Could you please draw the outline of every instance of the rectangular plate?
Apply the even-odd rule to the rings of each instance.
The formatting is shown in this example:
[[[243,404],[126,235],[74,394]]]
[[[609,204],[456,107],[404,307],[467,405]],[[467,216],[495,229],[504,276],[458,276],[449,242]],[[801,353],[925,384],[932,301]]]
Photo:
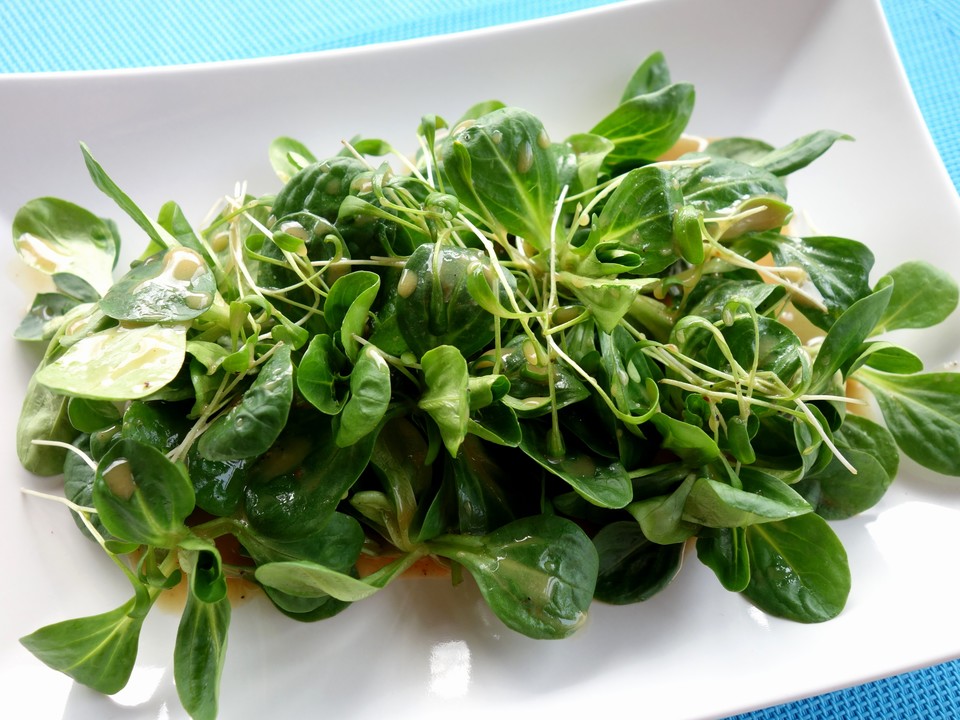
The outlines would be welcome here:
[[[217,197],[242,180],[258,195],[278,188],[267,158],[268,143],[278,135],[294,136],[320,154],[335,154],[340,140],[359,134],[385,138],[412,152],[420,115],[433,112],[452,120],[476,101],[495,97],[540,115],[554,139],[588,128],[613,107],[634,68],[651,50],[664,50],[676,79],[694,82],[699,96],[690,130],[705,135],[750,135],[778,144],[826,126],[855,136],[790,181],[791,198],[820,232],[862,240],[877,254],[877,276],[907,258],[925,258],[960,276],[960,208],[910,95],[877,4],[852,0],[768,3],[763,0],[655,0],[618,4],[562,17],[448,37],[277,59],[168,69],[0,77],[0,107],[5,108],[0,151],[0,225],[8,228],[19,205],[38,195],[61,196],[119,221],[129,252],[142,247],[140,234],[87,179],[77,142],[85,141],[115,180],[150,214],[173,198],[199,223]],[[222,717],[443,717],[614,716],[625,707],[657,719],[719,717],[869,680],[960,655],[959,575],[952,570],[956,527],[960,526],[960,488],[904,462],[902,475],[878,508],[834,526],[848,550],[854,584],[848,607],[837,620],[809,627],[769,618],[722,588],[691,553],[675,584],[642,606],[595,606],[586,629],[565,642],[536,642],[510,633],[492,617],[469,582],[455,588],[440,580],[403,581],[331,620],[308,626],[287,620],[258,595],[236,606],[222,686]],[[98,696],[43,666],[17,644],[16,638],[52,621],[114,609],[130,596],[127,582],[94,545],[81,539],[63,506],[19,494],[20,486],[58,493],[57,480],[36,478],[20,470],[12,445],[19,404],[38,355],[10,338],[38,286],[19,264],[8,240],[4,253],[0,357],[10,397],[0,412],[0,463],[8,475],[0,491],[0,526],[6,549],[0,649],[0,706],[38,718],[181,718],[170,669],[177,614],[172,606],[153,611],[144,628],[138,665],[128,688],[110,699]],[[942,331],[904,340],[927,360],[931,369],[956,357],[959,323],[953,319]]]

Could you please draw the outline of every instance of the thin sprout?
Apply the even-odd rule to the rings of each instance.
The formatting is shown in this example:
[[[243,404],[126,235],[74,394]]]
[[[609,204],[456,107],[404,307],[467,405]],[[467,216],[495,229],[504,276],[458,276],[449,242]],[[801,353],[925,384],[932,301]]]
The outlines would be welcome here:
[[[590,315],[586,310],[572,319],[556,325],[552,325],[543,330],[544,335],[548,335],[560,333],[589,319]]]
[[[272,346],[258,358],[254,360],[250,368],[244,373],[229,374],[225,375],[213,397],[204,409],[201,415],[187,433],[181,443],[167,453],[167,457],[172,461],[177,461],[187,452],[192,445],[210,426],[214,417],[231,402],[233,392],[253,368],[265,363],[279,347],[280,342]]]
[[[560,216],[565,196],[568,190],[568,186],[564,185],[557,200],[551,224],[549,243],[549,290],[546,307],[541,322],[545,334],[549,333],[553,313],[558,306],[557,299],[557,275],[556,271],[557,257],[557,249],[556,245],[557,235],[556,229],[560,221]],[[552,357],[548,357],[547,371],[548,389],[550,399],[552,432],[551,438],[559,439],[559,420],[556,399],[556,366]]]
[[[98,464],[79,448],[72,444],[60,441],[38,439],[34,439],[31,444],[62,448],[71,452],[81,458],[90,469],[96,472]]]
[[[809,409],[805,402],[798,399],[795,402],[809,422],[814,428],[824,443],[833,453],[835,457],[851,474],[856,475],[858,471],[843,455],[833,442],[828,433],[822,427],[817,419]]]
[[[718,400],[728,399],[733,400],[740,400],[742,396],[735,393],[720,391],[703,387],[671,378],[665,378],[658,381],[661,383],[710,397]],[[802,412],[793,410],[775,402],[760,399],[753,397],[747,400],[751,406],[763,407],[779,411],[790,415],[796,417],[802,416]]]
[[[513,310],[520,316],[524,315],[511,286],[507,279],[504,269],[499,261],[492,243],[482,232],[465,217],[461,215],[461,221],[471,230],[480,241],[486,251],[499,280],[505,289]],[[538,349],[538,355],[540,345],[528,323],[526,317],[519,317],[518,319],[526,334]]]
[[[98,544],[105,550],[105,540],[90,520],[88,515],[97,514],[97,508],[78,505],[65,497],[40,492],[26,488],[21,488],[21,493],[31,496],[53,501],[66,506],[80,518],[86,528]]]
[[[346,149],[359,161],[365,165],[370,171],[375,170],[374,166],[367,160],[365,156],[358,152],[354,146],[348,141],[344,139],[340,141]]]
[[[425,180],[427,184],[435,189],[437,189],[433,181],[433,173],[432,154],[426,143],[425,138],[421,135],[417,135],[417,139],[421,149],[425,164],[427,174]]]

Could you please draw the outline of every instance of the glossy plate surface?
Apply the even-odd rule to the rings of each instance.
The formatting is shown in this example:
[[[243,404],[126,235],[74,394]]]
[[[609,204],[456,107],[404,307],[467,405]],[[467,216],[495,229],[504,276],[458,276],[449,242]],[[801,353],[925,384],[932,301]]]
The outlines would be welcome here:
[[[297,137],[319,154],[334,154],[341,139],[359,134],[382,137],[412,151],[419,116],[433,112],[452,120],[475,101],[496,97],[541,115],[554,139],[590,127],[614,105],[635,66],[652,50],[664,50],[675,79],[695,82],[699,98],[690,130],[705,135],[752,135],[780,145],[816,128],[830,127],[856,136],[790,180],[791,198],[820,232],[866,241],[877,255],[877,276],[907,258],[925,258],[960,276],[960,206],[918,115],[876,3],[866,1],[654,0],[616,5],[547,20],[450,37],[271,60],[145,71],[0,77],[0,102],[4,115],[0,140],[0,226],[8,228],[19,205],[42,194],[64,197],[119,221],[129,252],[141,246],[138,232],[88,181],[77,143],[83,139],[121,187],[150,214],[174,198],[198,224],[217,197],[243,180],[256,195],[277,189],[265,151],[278,134]],[[960,526],[960,486],[904,463],[902,475],[881,504],[859,518],[834,524],[849,553],[854,585],[847,609],[833,622],[809,627],[769,618],[725,590],[691,554],[674,585],[644,605],[618,608],[595,605],[586,629],[565,642],[536,642],[509,633],[486,609],[469,583],[453,589],[443,580],[403,581],[329,621],[304,626],[279,615],[262,596],[236,605],[222,687],[222,718],[429,718],[614,716],[628,706],[632,715],[668,720],[719,717],[841,687],[960,655],[960,574],[953,571],[956,528]],[[0,412],[1,528],[6,556],[0,602],[0,706],[18,716],[75,720],[182,718],[170,670],[178,614],[162,604],[145,622],[137,668],[128,688],[112,698],[100,697],[41,665],[17,644],[17,638],[52,621],[114,609],[130,595],[126,581],[92,543],[82,540],[63,506],[20,494],[20,486],[56,492],[57,482],[20,471],[12,442],[19,404],[38,355],[10,338],[38,287],[6,241],[2,253],[0,352],[7,398]],[[902,338],[935,368],[957,358],[960,328],[954,319],[927,338]]]

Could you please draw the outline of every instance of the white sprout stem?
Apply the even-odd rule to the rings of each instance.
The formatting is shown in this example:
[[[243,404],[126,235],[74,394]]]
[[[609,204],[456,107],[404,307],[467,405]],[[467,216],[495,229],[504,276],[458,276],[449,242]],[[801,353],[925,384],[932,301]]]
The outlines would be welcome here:
[[[92,523],[88,516],[97,513],[96,508],[83,506],[77,504],[64,497],[36,491],[26,488],[21,488],[21,492],[24,494],[56,502],[65,506],[78,516],[99,545],[105,550],[105,540]]]
[[[822,427],[817,419],[804,402],[798,399],[794,402],[797,405],[820,436],[822,440],[833,453],[837,460],[853,475],[857,475],[857,469],[845,458]]]
[[[77,447],[69,443],[52,440],[34,439],[31,444],[62,448],[71,452],[79,457],[95,472],[98,466],[96,462],[85,453]]]
[[[424,137],[418,134],[417,138],[423,155],[427,174],[425,180],[427,184],[436,189],[433,179],[433,170],[432,155],[430,149],[427,145]]]
[[[550,251],[549,260],[549,293],[544,315],[541,320],[544,332],[548,338],[553,314],[558,305],[557,298],[557,230],[565,197],[568,191],[568,185],[564,185],[556,202],[555,208],[551,223],[549,242]],[[559,438],[559,422],[556,398],[556,366],[548,350],[547,374],[549,395],[551,399],[551,419],[555,436]]]
[[[518,320],[529,338],[534,341],[535,346],[540,345],[535,340],[535,336],[527,321],[526,315],[521,309],[513,290],[508,281],[503,268],[497,257],[492,243],[476,226],[461,214],[460,219],[478,239],[484,247],[500,282],[505,289],[513,310],[518,316]]]

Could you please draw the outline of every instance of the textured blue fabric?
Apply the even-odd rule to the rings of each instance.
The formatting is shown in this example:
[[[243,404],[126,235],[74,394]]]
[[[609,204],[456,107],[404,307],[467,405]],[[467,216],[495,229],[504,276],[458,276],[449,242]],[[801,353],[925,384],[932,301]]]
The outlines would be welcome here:
[[[228,3],[212,3],[207,0],[4,0],[0,5],[0,73],[117,68],[180,64],[279,55],[421,37],[514,22],[608,4],[611,0],[460,0],[296,0],[232,0]]]
[[[334,0],[232,0],[229,4],[199,0],[0,0],[0,73],[98,69],[180,64],[261,57],[390,41],[492,26],[607,4],[610,0],[354,0],[345,3]],[[960,57],[960,0],[881,0],[919,106],[955,186],[960,187]],[[826,720],[869,719],[925,720],[960,718],[960,660],[852,688],[739,716],[736,720]]]

